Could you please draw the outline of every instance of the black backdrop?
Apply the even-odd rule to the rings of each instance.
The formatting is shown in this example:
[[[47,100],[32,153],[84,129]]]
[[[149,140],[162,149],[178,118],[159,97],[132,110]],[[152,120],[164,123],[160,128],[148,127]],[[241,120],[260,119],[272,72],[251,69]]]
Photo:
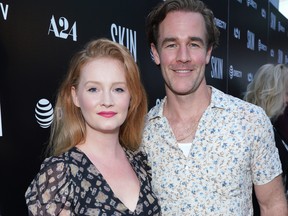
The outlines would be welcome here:
[[[149,107],[153,106],[157,100],[164,96],[164,89],[160,71],[152,62],[144,31],[144,21],[149,10],[161,0],[94,1],[90,0],[82,1],[17,1],[0,0],[0,211],[3,216],[21,216],[27,215],[24,196],[25,190],[38,170],[43,158],[43,153],[49,134],[49,129],[56,91],[72,55],[91,39],[102,37],[107,37],[128,47],[140,67],[143,81],[149,97]],[[259,66],[268,62],[288,64],[288,20],[266,0],[205,0],[216,16],[215,20],[221,32],[220,46],[212,54],[211,62],[207,66],[206,75],[208,83],[236,97],[240,97]]]

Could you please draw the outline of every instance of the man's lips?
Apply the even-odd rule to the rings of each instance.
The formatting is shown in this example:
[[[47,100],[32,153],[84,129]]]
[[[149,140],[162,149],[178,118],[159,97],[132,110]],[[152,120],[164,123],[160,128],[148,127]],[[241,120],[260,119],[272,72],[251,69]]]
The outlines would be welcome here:
[[[175,72],[180,73],[188,73],[192,71],[189,69],[174,69]]]
[[[97,114],[99,115],[106,118],[110,118],[116,115],[116,112],[108,111],[110,112],[104,111],[100,112]]]

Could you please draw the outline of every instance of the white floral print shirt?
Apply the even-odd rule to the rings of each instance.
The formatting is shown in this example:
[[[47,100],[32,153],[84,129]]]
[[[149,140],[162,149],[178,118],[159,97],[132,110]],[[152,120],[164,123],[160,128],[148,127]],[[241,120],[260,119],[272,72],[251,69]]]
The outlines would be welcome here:
[[[152,187],[159,200],[163,215],[184,216],[207,216],[211,215],[244,216],[253,215],[252,194],[253,183],[259,185],[267,183],[282,173],[281,165],[277,149],[275,145],[272,126],[269,119],[261,108],[229,95],[228,95],[212,87],[211,103],[200,120],[188,157],[185,157],[178,145],[167,119],[163,115],[163,108],[166,98],[149,111],[144,132],[142,146],[148,155],[148,160],[152,170]]]

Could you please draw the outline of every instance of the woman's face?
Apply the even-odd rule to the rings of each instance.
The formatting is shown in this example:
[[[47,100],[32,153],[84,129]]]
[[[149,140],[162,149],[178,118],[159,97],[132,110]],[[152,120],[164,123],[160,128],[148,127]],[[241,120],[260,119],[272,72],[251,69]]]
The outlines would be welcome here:
[[[110,58],[97,58],[87,63],[81,70],[80,81],[76,90],[73,86],[72,89],[73,103],[81,109],[84,118],[86,122],[87,131],[95,130],[104,133],[118,133],[120,127],[126,119],[131,97],[127,85],[125,74],[126,72],[123,63],[118,60]]]

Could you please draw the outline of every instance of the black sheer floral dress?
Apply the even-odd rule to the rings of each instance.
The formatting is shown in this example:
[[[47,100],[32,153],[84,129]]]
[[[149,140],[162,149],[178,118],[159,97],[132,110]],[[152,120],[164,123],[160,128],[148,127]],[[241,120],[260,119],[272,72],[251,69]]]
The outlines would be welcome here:
[[[102,215],[110,216],[133,215],[161,215],[157,199],[151,189],[150,180],[150,176],[147,171],[149,169],[146,156],[141,152],[133,152],[125,149],[127,157],[136,173],[140,182],[140,191],[137,206],[134,212],[130,211],[115,195],[101,174],[82,151],[75,147],[57,157],[50,157],[44,160],[42,164],[39,172],[28,188],[25,194],[29,215],[43,215],[47,216],[54,215],[67,215],[71,216],[78,215]]]

